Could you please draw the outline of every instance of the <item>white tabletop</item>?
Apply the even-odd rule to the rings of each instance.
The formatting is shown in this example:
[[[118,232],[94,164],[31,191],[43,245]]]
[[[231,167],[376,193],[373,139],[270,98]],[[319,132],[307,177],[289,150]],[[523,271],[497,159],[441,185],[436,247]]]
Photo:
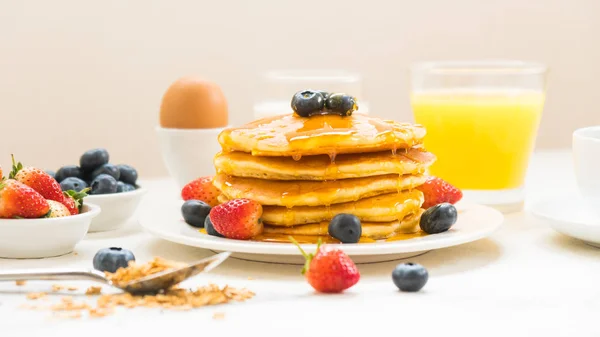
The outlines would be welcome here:
[[[357,285],[342,295],[317,295],[302,277],[298,266],[257,263],[231,259],[212,272],[189,281],[188,285],[202,285],[210,282],[237,287],[246,287],[258,294],[248,302],[201,308],[187,312],[177,312],[154,309],[122,309],[105,318],[66,319],[53,317],[48,311],[31,311],[19,307],[28,301],[25,297],[26,292],[50,290],[51,283],[31,282],[21,288],[11,283],[0,284],[0,336],[69,336],[96,335],[139,336],[169,333],[193,336],[272,336],[353,336],[383,333],[396,336],[409,335],[478,335],[549,336],[600,335],[600,324],[595,319],[600,311],[600,250],[556,233],[526,212],[507,215],[504,226],[489,238],[460,246],[433,251],[411,260],[429,268],[430,280],[422,292],[410,294],[398,292],[391,280],[391,272],[397,262],[360,265],[361,279]],[[0,269],[44,267],[90,267],[92,258],[98,249],[111,246],[121,246],[132,250],[140,262],[156,256],[183,261],[191,261],[213,254],[204,250],[170,243],[144,233],[134,221],[125,229],[108,233],[90,234],[76,248],[76,254],[41,260],[0,260]],[[527,189],[527,206],[543,198],[575,191],[570,153],[565,151],[535,153],[530,170]],[[167,180],[146,182],[152,193],[162,193],[168,198],[177,194],[174,184]],[[82,294],[88,283],[60,282],[79,286],[81,291],[74,293],[78,300],[87,298]],[[213,319],[214,313],[224,313],[224,319]],[[139,212],[160,212],[142,207]],[[50,301],[58,301],[61,295],[52,295]]]

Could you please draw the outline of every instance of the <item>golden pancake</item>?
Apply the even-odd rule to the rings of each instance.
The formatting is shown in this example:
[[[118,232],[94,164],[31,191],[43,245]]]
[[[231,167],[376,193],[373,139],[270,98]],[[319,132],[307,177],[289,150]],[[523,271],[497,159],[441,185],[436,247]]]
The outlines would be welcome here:
[[[407,216],[402,220],[398,220],[391,222],[362,222],[362,237],[374,239],[383,239],[391,236],[397,233],[416,233],[419,229],[419,222],[422,211],[423,210],[419,209]],[[263,233],[268,234],[291,235],[291,236],[298,235],[321,236],[328,235],[328,228],[329,222],[322,222],[320,223],[301,225],[291,227],[273,226],[265,225]]]
[[[355,201],[373,196],[413,189],[426,181],[426,175],[407,175],[401,176],[394,174],[330,181],[301,181],[265,180],[261,179],[236,177],[223,174],[217,174],[212,182],[227,199],[246,198],[253,200],[263,205],[271,205],[291,207],[296,206],[326,206],[334,204]]]
[[[333,163],[328,155],[306,156],[297,161],[290,157],[261,157],[238,151],[218,154],[215,158],[214,163],[218,172],[234,176],[278,180],[332,180],[391,174],[423,174],[426,170],[435,160],[435,156],[430,153],[416,149],[398,150],[395,155],[390,151],[337,155]]]
[[[276,226],[291,226],[303,224],[316,223],[324,221],[329,221],[336,215],[342,213],[352,214],[358,217],[361,221],[372,222],[390,222],[403,219],[408,214],[416,212],[421,206],[423,202],[423,195],[421,191],[417,190],[411,190],[398,193],[386,194],[363,199],[358,201],[331,205],[330,207],[324,206],[300,206],[289,208],[281,206],[263,206],[263,210],[262,219],[265,224]],[[219,201],[223,203],[228,200],[223,196],[219,196]]]
[[[333,156],[339,154],[372,152],[410,148],[421,143],[426,132],[422,126],[408,123],[403,123],[375,118],[360,114],[344,117],[337,115],[322,115],[305,118],[292,114],[287,114],[258,120],[240,127],[226,129],[218,136],[224,152],[239,151],[261,156],[291,156],[298,160],[301,156],[323,154]]]

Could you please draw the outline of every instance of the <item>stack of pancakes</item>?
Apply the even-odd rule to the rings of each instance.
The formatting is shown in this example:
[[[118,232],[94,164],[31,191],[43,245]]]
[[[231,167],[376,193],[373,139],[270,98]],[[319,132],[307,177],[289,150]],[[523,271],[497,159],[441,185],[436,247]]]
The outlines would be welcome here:
[[[355,214],[361,221],[363,238],[382,239],[398,233],[410,233],[418,230],[418,222],[422,212],[423,194],[415,189],[425,181],[427,168],[434,162],[435,156],[423,150],[421,144],[426,132],[422,126],[373,118],[360,114],[344,117],[336,115],[321,115],[305,118],[292,114],[262,119],[243,126],[224,130],[218,137],[223,151],[216,156],[214,161],[217,173],[213,184],[221,191],[220,202],[238,198],[247,198],[259,202],[263,207],[264,234],[328,236],[328,224],[335,215],[341,213]]]

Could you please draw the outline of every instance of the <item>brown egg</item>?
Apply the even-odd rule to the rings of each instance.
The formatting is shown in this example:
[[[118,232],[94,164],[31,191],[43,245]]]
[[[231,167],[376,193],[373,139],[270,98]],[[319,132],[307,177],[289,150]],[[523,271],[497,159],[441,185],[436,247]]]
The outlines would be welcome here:
[[[228,120],[228,109],[226,100],[220,87],[214,83],[200,79],[191,77],[185,77],[179,79],[170,86],[163,96],[160,111],[160,125],[165,128],[198,129],[217,128],[227,126]]]

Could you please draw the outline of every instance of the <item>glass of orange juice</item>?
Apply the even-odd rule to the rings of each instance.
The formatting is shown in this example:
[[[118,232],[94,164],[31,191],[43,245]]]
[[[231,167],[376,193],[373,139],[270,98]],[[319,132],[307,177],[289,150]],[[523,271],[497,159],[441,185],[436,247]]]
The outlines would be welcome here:
[[[431,174],[443,178],[463,190],[466,199],[494,206],[505,211],[522,209],[524,182],[529,159],[533,149],[545,99],[547,67],[541,64],[516,61],[495,61],[451,62],[421,62],[411,67],[411,102],[416,122],[426,127],[425,147],[436,155],[438,160],[431,168]]]

